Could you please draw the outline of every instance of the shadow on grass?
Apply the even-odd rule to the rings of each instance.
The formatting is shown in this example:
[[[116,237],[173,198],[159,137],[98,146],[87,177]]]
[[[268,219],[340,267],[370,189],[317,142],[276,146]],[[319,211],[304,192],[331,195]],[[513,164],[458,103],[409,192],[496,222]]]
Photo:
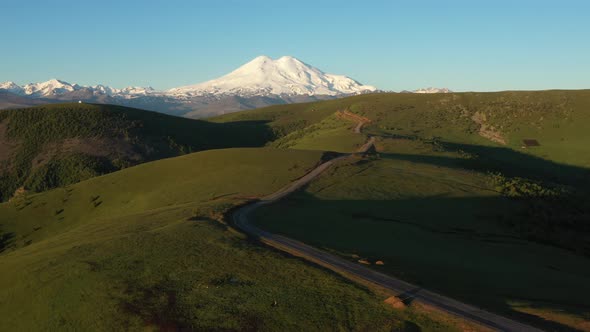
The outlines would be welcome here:
[[[201,120],[189,119],[131,107],[123,107],[114,105],[94,104],[99,107],[107,107],[105,111],[116,113],[123,113],[125,117],[134,120],[142,120],[142,125],[133,129],[141,132],[143,136],[152,138],[171,137],[179,144],[193,146],[193,151],[197,151],[218,148],[263,146],[269,141],[275,138],[275,134],[266,120],[250,120],[220,123]]]
[[[185,118],[167,117],[166,120],[167,123],[165,128],[160,131],[154,123],[150,126],[146,125],[142,130],[149,131],[147,137],[150,138],[156,138],[150,145],[155,147],[148,159],[153,160],[176,156],[175,152],[167,148],[168,142],[161,142],[157,140],[162,137],[169,137],[170,133],[166,130],[170,128],[175,128],[173,145],[176,144],[189,148],[181,152],[189,153],[214,149],[254,147],[262,147],[271,141],[277,138],[277,134],[269,125],[269,121],[241,121],[221,123],[204,121],[205,120],[193,120],[187,122]]]
[[[15,234],[12,232],[2,233],[0,230],[0,253],[1,253],[6,250],[11,243],[14,238],[15,238]]]
[[[416,285],[516,319],[551,331],[576,331],[576,329],[554,321],[548,321],[540,317],[515,310],[509,303],[515,300],[549,304],[558,311],[567,308],[566,312],[579,315],[590,314],[590,307],[587,302],[590,294],[586,286],[590,279],[590,260],[559,248],[533,242],[499,223],[497,219],[512,218],[519,205],[503,197],[434,197],[391,200],[320,200],[305,192],[299,192],[289,198],[257,211],[251,218],[262,229],[287,236],[320,248],[328,248],[345,253],[355,253],[372,262],[382,260],[386,264],[382,266],[371,265],[374,269],[391,274]],[[411,302],[413,298],[412,291],[401,295],[405,301]],[[356,262],[357,258],[346,257]]]
[[[542,182],[563,185],[574,188],[573,192],[553,197],[529,196],[514,198],[524,204],[525,208],[510,223],[530,240],[559,246],[590,257],[590,169],[562,164],[540,158],[502,147],[492,147],[476,145],[449,143],[443,142],[445,149],[451,151],[465,151],[478,157],[471,159],[466,159],[441,156],[405,154],[393,153],[380,153],[381,158],[406,161],[456,169],[469,169],[484,173],[490,172],[499,173],[511,177],[520,177]]]
[[[402,160],[451,168],[468,169],[484,172],[498,172],[510,177],[520,177],[534,180],[545,181],[572,186],[585,191],[590,183],[590,169],[586,168],[563,164],[520,152],[509,148],[445,142],[439,142],[446,150],[456,152],[463,151],[476,156],[476,158],[470,159],[455,158],[442,156],[390,153],[379,152],[380,156],[387,159]],[[396,136],[396,138],[414,140],[417,138],[406,136]]]

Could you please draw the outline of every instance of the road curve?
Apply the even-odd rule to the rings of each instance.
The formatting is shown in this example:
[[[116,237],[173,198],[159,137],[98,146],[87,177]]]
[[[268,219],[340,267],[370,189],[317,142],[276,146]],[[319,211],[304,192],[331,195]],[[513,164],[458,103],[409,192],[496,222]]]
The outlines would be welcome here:
[[[344,155],[321,164],[299,179],[282,189],[259,200],[243,206],[235,210],[232,215],[233,224],[239,229],[263,243],[296,256],[298,256],[332,270],[343,275],[363,280],[389,290],[401,299],[411,299],[434,307],[454,315],[474,322],[498,331],[541,331],[541,330],[455,300],[427,290],[391,276],[373,270],[367,267],[345,259],[292,239],[265,231],[249,223],[249,218],[253,211],[262,206],[274,203],[299,189],[309,183],[336,162],[349,157],[351,155]],[[368,151],[374,143],[374,138],[370,138],[370,140],[358,150],[359,154]]]

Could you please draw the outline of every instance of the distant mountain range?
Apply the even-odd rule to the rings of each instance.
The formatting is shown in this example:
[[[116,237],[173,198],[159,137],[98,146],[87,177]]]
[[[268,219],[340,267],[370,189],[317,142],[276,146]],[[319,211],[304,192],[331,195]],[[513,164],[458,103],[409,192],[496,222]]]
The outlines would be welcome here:
[[[451,93],[452,91],[447,88],[438,88],[431,87],[427,88],[424,88],[412,91],[414,93],[428,94],[435,93]]]
[[[67,101],[80,101],[92,103],[104,103],[135,107],[176,115],[194,118],[200,118],[271,105],[321,100],[366,93],[381,92],[377,88],[363,84],[346,76],[326,73],[291,56],[284,56],[275,60],[265,56],[259,56],[225,76],[199,84],[179,87],[163,91],[158,91],[150,87],[130,87],[119,89],[104,85],[84,86],[55,79],[39,83],[32,83],[20,86],[12,82],[0,83],[0,109]],[[451,92],[447,89],[428,88],[412,91],[418,93],[432,93]]]

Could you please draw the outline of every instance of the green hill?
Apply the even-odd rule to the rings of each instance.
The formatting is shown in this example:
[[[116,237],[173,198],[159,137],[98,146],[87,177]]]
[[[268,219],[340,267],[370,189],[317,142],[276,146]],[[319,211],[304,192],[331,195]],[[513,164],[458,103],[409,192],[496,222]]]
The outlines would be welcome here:
[[[217,148],[264,145],[272,136],[262,123],[250,122],[219,124],[174,117],[152,112],[118,106],[81,104],[55,104],[23,109],[6,110],[0,111],[0,200],[7,201],[19,187],[36,192],[74,183],[91,177],[152,160],[175,156],[191,152]]]
[[[382,299],[327,272],[251,243],[222,223],[222,215],[234,205],[274,191],[303,174],[321,159],[321,152],[266,149],[228,149],[202,152],[144,164],[61,188],[38,194],[28,194],[8,203],[0,204],[0,223],[4,241],[0,261],[0,309],[3,314],[0,330],[184,330],[389,330],[396,326],[419,324],[428,330],[451,329],[411,311],[397,313],[384,305]]]

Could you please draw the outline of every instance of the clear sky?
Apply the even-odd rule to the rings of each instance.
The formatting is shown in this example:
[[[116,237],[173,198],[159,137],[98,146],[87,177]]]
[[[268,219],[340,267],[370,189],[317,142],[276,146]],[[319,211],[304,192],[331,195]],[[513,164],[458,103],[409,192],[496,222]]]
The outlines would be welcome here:
[[[177,1],[140,0],[62,1],[33,0],[21,1],[0,0],[0,82],[10,80],[20,84],[56,78],[85,85],[101,83],[120,88],[128,85],[147,86],[162,89],[200,82],[223,75],[261,54],[276,57],[291,55],[328,73],[345,74],[362,82],[388,90],[414,89],[428,86],[447,87],[457,91],[472,90],[481,91],[515,89],[590,88],[590,0],[523,0],[369,1],[326,0],[268,1],[245,0]]]

